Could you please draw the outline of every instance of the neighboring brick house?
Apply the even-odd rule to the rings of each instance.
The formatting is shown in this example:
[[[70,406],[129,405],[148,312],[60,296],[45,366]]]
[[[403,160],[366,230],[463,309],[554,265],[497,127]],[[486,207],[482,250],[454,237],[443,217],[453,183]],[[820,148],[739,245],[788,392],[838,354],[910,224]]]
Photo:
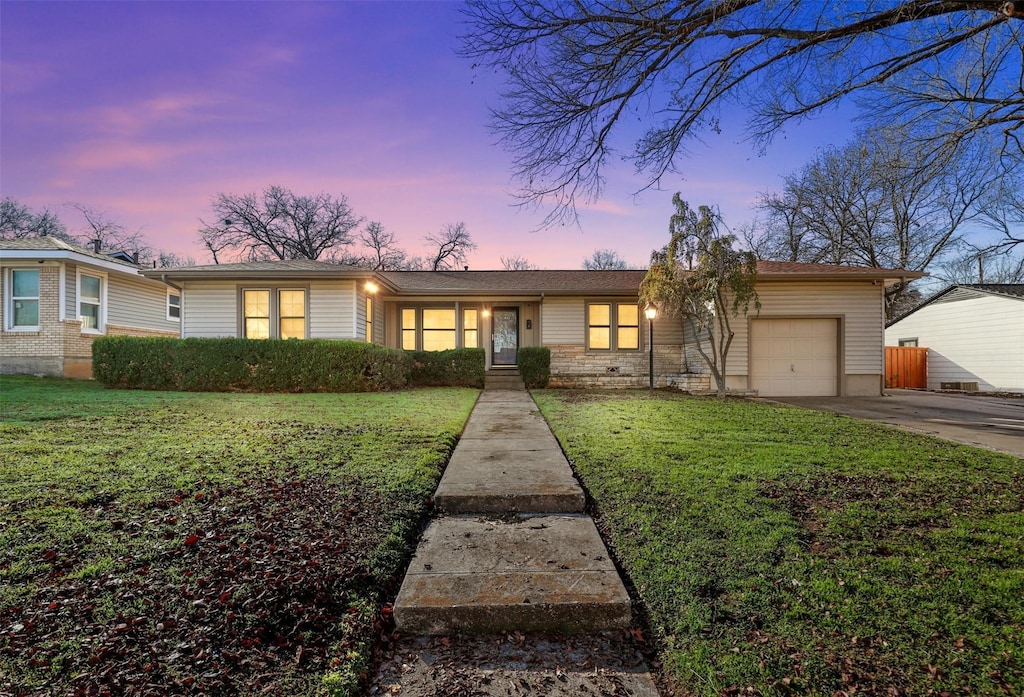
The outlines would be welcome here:
[[[519,346],[545,346],[551,348],[551,386],[645,387],[649,382],[649,328],[637,296],[645,271],[375,271],[308,260],[296,260],[143,270],[149,278],[172,282],[182,290],[182,337],[312,338],[370,341],[395,348],[434,350],[462,347],[484,348],[487,369],[515,369]],[[880,395],[884,382],[884,290],[887,285],[922,274],[896,270],[760,261],[757,287],[762,311],[733,321],[735,336],[729,356],[727,387],[768,396],[807,395]],[[680,321],[659,317],[652,323],[655,384],[702,391],[711,387],[708,372],[695,351],[693,337],[683,331]]]
[[[164,283],[143,277],[139,267],[123,253],[106,254],[85,249],[53,237],[0,240],[0,373],[16,373],[85,378],[92,377],[92,342],[99,336],[112,335],[176,337],[180,335],[180,292]]]

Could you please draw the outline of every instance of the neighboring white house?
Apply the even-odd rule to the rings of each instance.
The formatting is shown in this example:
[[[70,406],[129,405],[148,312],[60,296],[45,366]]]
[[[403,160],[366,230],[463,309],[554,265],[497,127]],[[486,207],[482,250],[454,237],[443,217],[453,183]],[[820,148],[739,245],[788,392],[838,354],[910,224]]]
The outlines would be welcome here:
[[[948,287],[909,312],[888,324],[885,332],[886,346],[925,346],[928,350],[927,366],[929,389],[941,389],[944,384],[976,383],[980,391],[1024,391],[1024,284],[962,284]]]
[[[162,282],[140,276],[140,266],[123,253],[102,253],[82,248],[52,237],[0,240],[0,373],[18,373],[73,377],[91,377],[93,339],[107,335],[148,336],[178,336],[180,331],[180,293]]]
[[[648,385],[649,328],[637,296],[645,271],[418,271],[380,272],[307,260],[296,260],[143,270],[150,279],[166,281],[182,291],[182,337],[310,338],[368,340],[395,348],[434,350],[461,347],[484,347],[488,369],[515,368],[519,346],[545,346],[551,349],[552,386],[642,387]],[[761,312],[732,322],[736,335],[728,359],[727,383],[731,389],[754,390],[765,396],[804,395],[879,395],[883,385],[884,290],[887,285],[922,274],[895,270],[779,262],[759,262],[757,290],[761,300]],[[679,321],[660,317],[652,325],[655,383],[699,391],[712,387],[707,372]]]

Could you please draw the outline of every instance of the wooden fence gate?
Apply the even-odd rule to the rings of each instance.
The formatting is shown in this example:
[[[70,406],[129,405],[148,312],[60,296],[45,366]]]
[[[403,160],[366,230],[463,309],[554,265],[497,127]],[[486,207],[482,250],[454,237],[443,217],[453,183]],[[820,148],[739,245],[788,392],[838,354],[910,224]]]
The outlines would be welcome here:
[[[927,389],[927,355],[928,349],[924,347],[903,347],[885,346],[885,387],[890,388],[912,388]]]

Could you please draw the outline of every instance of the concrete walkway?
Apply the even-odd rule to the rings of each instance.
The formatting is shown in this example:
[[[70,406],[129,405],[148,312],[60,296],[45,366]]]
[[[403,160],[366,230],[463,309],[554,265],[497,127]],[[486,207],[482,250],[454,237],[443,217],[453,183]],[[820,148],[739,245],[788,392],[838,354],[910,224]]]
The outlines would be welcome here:
[[[584,513],[585,496],[557,442],[527,391],[520,389],[485,390],[474,409],[435,494],[435,504],[441,513],[425,531],[396,600],[394,615],[398,631],[407,635],[439,635],[541,632],[578,635],[628,629],[631,621],[630,599],[591,518]],[[648,672],[642,667],[629,671],[630,694],[658,695]]]

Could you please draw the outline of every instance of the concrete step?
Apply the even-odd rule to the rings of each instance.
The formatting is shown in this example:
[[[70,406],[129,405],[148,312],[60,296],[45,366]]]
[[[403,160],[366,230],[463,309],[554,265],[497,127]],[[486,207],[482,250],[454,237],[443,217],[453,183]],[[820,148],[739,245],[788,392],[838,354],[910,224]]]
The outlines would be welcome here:
[[[525,385],[521,377],[518,373],[497,374],[489,372],[485,375],[485,390],[502,390],[525,389]]]
[[[458,516],[437,519],[427,528],[409,568],[396,601],[394,614],[398,630],[406,634],[441,635],[460,633],[499,633],[504,631],[582,633],[629,628],[631,617],[630,600],[592,521],[588,516],[522,516],[508,523]]]

